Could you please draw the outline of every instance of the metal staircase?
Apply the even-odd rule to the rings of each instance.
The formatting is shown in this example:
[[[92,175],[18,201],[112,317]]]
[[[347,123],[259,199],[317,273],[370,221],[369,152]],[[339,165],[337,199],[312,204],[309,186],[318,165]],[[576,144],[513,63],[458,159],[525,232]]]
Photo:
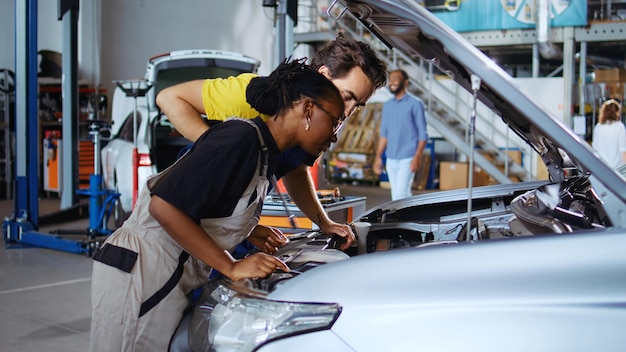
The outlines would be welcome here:
[[[502,120],[478,101],[476,115],[476,125],[473,149],[469,143],[468,130],[473,101],[471,94],[461,88],[443,74],[437,72],[433,64],[418,57],[409,57],[400,51],[386,47],[381,41],[371,35],[361,23],[347,11],[341,18],[328,25],[329,29],[335,27],[345,35],[366,42],[379,53],[379,57],[387,64],[388,68],[402,68],[409,74],[411,93],[423,100],[427,109],[426,114],[429,131],[434,130],[457,149],[461,153],[469,158],[473,150],[474,164],[486,172],[498,183],[507,183],[533,180],[530,170],[515,162],[508,154],[508,150],[522,150],[524,155],[530,155],[530,147],[514,134],[509,136],[508,129]],[[317,38],[334,38],[334,34],[318,33]],[[297,33],[294,41],[299,42]],[[310,31],[306,36],[311,37]]]

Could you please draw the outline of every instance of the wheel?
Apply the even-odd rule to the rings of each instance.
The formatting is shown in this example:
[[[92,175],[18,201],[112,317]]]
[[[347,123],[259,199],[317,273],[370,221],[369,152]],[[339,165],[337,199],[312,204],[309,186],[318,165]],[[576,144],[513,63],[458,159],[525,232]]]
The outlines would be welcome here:
[[[130,215],[130,212],[126,212],[123,208],[121,204],[121,200],[118,198],[115,203],[113,209],[113,216],[116,228],[117,228],[121,227],[124,221],[127,220]],[[117,179],[116,175],[114,178],[115,190],[115,191],[119,193]]]

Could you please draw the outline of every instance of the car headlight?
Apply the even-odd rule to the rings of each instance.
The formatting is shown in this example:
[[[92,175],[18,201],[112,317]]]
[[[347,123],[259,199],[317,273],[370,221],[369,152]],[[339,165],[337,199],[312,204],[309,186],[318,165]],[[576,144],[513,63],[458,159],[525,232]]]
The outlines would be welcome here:
[[[278,338],[320,330],[329,329],[337,319],[341,311],[341,306],[334,303],[304,303],[273,301],[253,292],[241,292],[225,285],[221,285],[210,294],[217,302],[211,313],[209,321],[209,342],[213,351],[220,352],[243,351],[251,351],[265,342]]]

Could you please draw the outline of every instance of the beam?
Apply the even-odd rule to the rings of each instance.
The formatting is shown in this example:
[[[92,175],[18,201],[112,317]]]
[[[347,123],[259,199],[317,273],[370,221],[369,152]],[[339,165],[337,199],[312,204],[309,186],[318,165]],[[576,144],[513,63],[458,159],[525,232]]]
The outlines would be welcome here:
[[[16,40],[15,44],[16,48],[16,97],[16,142],[15,205],[13,217],[26,221],[30,221],[36,229],[38,218],[38,193],[39,189],[38,180],[38,141],[37,60],[37,0],[29,0],[25,1],[15,0],[16,14]]]
[[[61,210],[69,209],[78,203],[78,113],[79,109],[78,88],[78,18],[79,0],[58,0],[58,18],[62,21],[63,35],[62,70],[63,74],[62,85],[62,109],[63,113],[62,124],[62,137],[63,143],[62,158],[63,180],[60,206]]]

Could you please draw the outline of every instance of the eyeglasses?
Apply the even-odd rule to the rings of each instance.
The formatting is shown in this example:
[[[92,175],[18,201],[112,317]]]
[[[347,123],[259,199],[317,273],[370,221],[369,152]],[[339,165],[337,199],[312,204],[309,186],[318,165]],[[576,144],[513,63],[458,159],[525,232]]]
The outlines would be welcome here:
[[[352,109],[347,116],[348,118],[353,116],[354,114],[359,112],[363,106],[361,105],[355,105]]]
[[[331,120],[333,127],[333,134],[337,134],[337,133],[341,128],[343,125],[345,118],[343,114],[338,117],[336,117],[324,108],[319,102],[315,101],[313,101],[314,104],[324,112],[327,114],[327,115]]]

